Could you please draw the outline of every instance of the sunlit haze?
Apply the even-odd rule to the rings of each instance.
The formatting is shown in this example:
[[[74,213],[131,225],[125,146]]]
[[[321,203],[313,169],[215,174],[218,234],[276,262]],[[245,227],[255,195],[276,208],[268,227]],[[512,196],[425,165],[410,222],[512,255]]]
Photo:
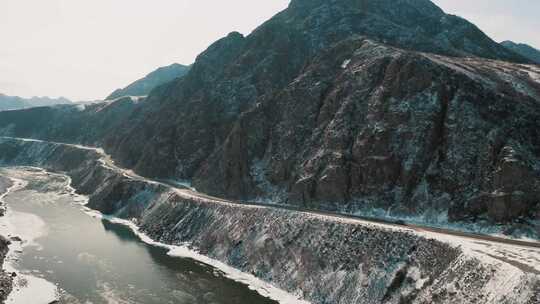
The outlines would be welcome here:
[[[22,96],[63,96],[76,100],[90,100],[103,98],[116,88],[124,86],[158,67],[175,63],[190,64],[201,51],[214,41],[232,31],[237,31],[247,34],[270,17],[287,6],[289,0],[267,0],[263,1],[241,0],[218,1],[202,0],[92,0],[1,0],[0,5],[0,34],[2,41],[0,52],[0,93]],[[540,47],[540,37],[535,34],[540,26],[537,14],[540,10],[540,0],[478,0],[474,1],[458,0],[437,0],[436,2],[449,12],[465,17],[479,26],[497,41],[508,39]]]

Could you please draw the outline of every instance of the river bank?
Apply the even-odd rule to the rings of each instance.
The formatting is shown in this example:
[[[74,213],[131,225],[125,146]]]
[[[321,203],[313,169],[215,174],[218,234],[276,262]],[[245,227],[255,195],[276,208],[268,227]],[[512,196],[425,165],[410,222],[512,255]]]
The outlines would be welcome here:
[[[533,249],[508,246],[501,244],[480,244],[455,237],[442,237],[414,232],[409,229],[392,227],[359,221],[265,207],[244,206],[179,190],[142,178],[134,178],[121,169],[113,166],[96,151],[58,144],[4,139],[0,143],[0,157],[5,165],[29,165],[42,167],[55,172],[65,172],[72,180],[72,185],[78,192],[89,197],[88,207],[104,214],[128,221],[153,241],[188,248],[245,273],[250,273],[260,279],[313,303],[423,303],[537,303],[540,296],[539,253]]]
[[[14,194],[23,189],[27,186],[27,182],[23,180],[10,177],[0,173],[3,179],[7,179],[11,185],[5,192],[2,197],[2,201],[4,214],[0,219],[0,235],[6,236],[9,247],[4,256],[3,273],[9,276],[9,286],[7,285],[4,302],[9,304],[30,303],[48,304],[52,303],[58,299],[58,291],[56,286],[42,278],[37,276],[31,271],[20,271],[17,267],[20,257],[24,250],[31,247],[39,247],[35,240],[46,234],[45,224],[40,218],[32,214],[16,212],[10,209],[7,205],[7,200]]]
[[[166,255],[168,250],[156,244],[147,245],[129,228],[95,216],[83,207],[87,198],[74,194],[69,185],[70,178],[62,175],[47,172],[34,168],[0,168],[0,174],[24,182],[24,186],[10,193],[6,198],[9,207],[7,218],[10,233],[21,236],[23,248],[15,248],[17,255],[10,266],[16,268],[19,277],[24,275],[49,283],[54,298],[46,297],[31,286],[18,288],[10,296],[9,303],[47,304],[54,301],[65,304],[92,303],[96,304],[123,303],[137,304],[186,303],[244,304],[249,303],[275,304],[276,302],[266,298],[249,289],[246,284],[233,281],[222,275],[220,271],[195,260],[178,258]],[[268,292],[272,292],[272,286],[268,286]],[[2,228],[7,221],[1,220]]]
[[[12,289],[13,281],[12,274],[7,272],[3,268],[4,262],[7,254],[9,250],[10,241],[4,236],[0,236],[0,266],[2,269],[0,273],[0,303],[4,303]],[[0,176],[0,216],[4,216],[5,212],[5,208],[3,198],[9,191],[9,189],[14,185],[10,179]]]

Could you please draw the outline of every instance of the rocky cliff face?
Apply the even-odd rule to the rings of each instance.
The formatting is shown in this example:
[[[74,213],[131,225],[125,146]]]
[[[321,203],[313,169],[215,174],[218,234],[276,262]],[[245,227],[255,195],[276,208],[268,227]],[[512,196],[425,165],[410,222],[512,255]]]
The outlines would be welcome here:
[[[444,13],[441,9],[429,0],[381,0],[377,1],[369,0],[341,0],[325,1],[293,0],[285,14],[289,17],[286,22],[295,24],[295,28],[309,26],[312,30],[310,39],[316,45],[325,40],[331,44],[354,35],[363,35],[381,42],[406,49],[437,53],[454,56],[469,56],[474,55],[486,58],[516,61],[524,61],[523,57],[505,49],[493,41],[474,25],[462,18]]]
[[[376,208],[392,209],[396,212],[419,214],[439,210],[453,219],[475,218],[486,214],[497,221],[535,215],[539,200],[538,141],[529,139],[538,138],[539,96],[538,70],[497,62],[481,60],[466,60],[407,52],[364,40],[351,40],[336,46],[304,69],[303,74],[282,91],[263,100],[240,117],[222,145],[203,165],[195,176],[195,184],[200,190],[217,195],[224,194],[247,199],[269,197],[294,204],[351,211]]]
[[[438,241],[406,229],[387,227],[355,221],[270,208],[248,207],[237,204],[226,203],[203,197],[194,198],[158,184],[130,178],[105,165],[95,151],[51,143],[0,139],[0,162],[5,165],[31,165],[64,172],[72,178],[72,185],[81,193],[89,196],[89,207],[117,217],[133,220],[143,231],[155,240],[169,244],[188,245],[203,254],[260,278],[316,304],[339,303],[486,303],[528,304],[537,303],[540,295],[539,264],[528,260],[534,259],[533,250],[494,244],[477,244],[473,241],[460,243]]]
[[[4,134],[102,145],[121,164],[146,176],[190,180],[199,191],[228,198],[267,201],[351,212],[379,212],[401,217],[416,216],[422,221],[514,221],[530,228],[539,215],[539,166],[540,70],[536,66],[519,64],[526,60],[491,40],[473,25],[458,17],[447,15],[429,1],[370,1],[348,0],[320,1],[294,0],[287,9],[264,24],[247,37],[234,32],[215,43],[198,57],[190,72],[183,78],[158,88],[144,101],[107,104],[65,115],[54,109],[46,114],[12,113],[0,114],[0,124]],[[39,123],[25,115],[44,117]]]

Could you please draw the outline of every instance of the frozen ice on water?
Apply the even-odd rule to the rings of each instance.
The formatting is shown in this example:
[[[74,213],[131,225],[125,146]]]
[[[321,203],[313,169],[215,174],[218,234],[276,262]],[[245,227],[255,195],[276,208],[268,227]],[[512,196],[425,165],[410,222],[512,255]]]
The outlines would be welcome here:
[[[23,247],[32,246],[39,246],[36,240],[47,233],[45,225],[42,219],[35,215],[18,212],[13,212],[9,210],[4,217],[0,217],[0,235],[15,235],[21,238],[24,242],[13,242],[7,255],[4,270],[8,272],[16,272],[14,264],[18,260],[18,256],[22,253]],[[57,287],[52,283],[35,275],[19,273],[14,282],[13,290],[10,294],[6,302],[10,304],[20,304],[35,303],[36,298],[44,301],[42,303],[49,303],[57,300]],[[11,193],[24,188],[26,184],[23,180],[13,179],[14,184],[0,198],[0,200],[4,199]]]

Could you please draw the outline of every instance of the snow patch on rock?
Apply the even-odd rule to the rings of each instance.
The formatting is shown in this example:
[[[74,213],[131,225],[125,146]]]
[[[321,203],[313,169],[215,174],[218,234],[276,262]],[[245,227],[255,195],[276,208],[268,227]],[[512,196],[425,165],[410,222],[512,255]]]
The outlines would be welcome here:
[[[344,61],[341,66],[342,69],[346,69],[349,65],[351,63],[351,59],[348,59]]]

